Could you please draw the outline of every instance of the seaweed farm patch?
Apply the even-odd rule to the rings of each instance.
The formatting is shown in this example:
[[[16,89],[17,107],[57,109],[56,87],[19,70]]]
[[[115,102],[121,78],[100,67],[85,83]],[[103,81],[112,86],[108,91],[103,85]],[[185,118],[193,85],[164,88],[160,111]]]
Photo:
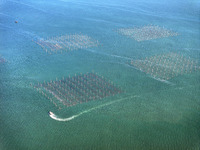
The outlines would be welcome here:
[[[177,33],[172,31],[158,26],[148,25],[147,26],[131,28],[122,28],[117,30],[118,33],[129,37],[134,39],[139,42],[143,41],[156,39],[161,38],[173,36],[177,36],[179,34]]]
[[[48,99],[57,107],[60,109],[63,107],[68,107],[83,103],[85,103],[94,100],[99,100],[106,97],[111,96],[113,96],[122,92],[122,90],[109,81],[108,81],[103,77],[93,73],[89,73],[85,74],[82,74],[71,77],[64,78],[60,80],[53,81],[41,83],[36,84],[38,85],[33,85],[34,88],[40,93]]]
[[[169,54],[165,54],[148,57],[142,60],[133,60],[131,61],[131,65],[140,70],[152,76],[152,77],[164,80],[168,80],[176,76],[180,75],[194,72],[200,70],[200,65],[199,67],[198,61],[192,59],[179,54],[173,53],[167,53]]]
[[[41,39],[34,41],[37,44],[42,47],[42,49],[46,51],[46,52],[50,54],[59,52],[62,53],[62,51],[71,51],[75,50],[88,48],[93,47],[99,46],[98,45],[98,41],[93,39],[90,37],[86,35],[80,34],[72,34],[70,35],[66,35],[57,37],[53,37],[45,39]]]

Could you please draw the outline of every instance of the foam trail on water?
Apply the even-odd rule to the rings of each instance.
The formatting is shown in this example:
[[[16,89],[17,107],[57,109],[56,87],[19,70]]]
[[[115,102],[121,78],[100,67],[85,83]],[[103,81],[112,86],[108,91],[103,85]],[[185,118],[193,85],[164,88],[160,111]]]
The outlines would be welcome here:
[[[183,50],[188,51],[200,51],[200,49],[198,48],[182,48]]]
[[[77,117],[77,115],[74,115],[70,117],[66,118],[60,118],[53,113],[51,111],[49,115],[52,119],[59,121],[69,121]]]
[[[0,15],[2,15],[8,17],[15,18],[12,16],[4,13],[0,13]]]
[[[156,78],[152,76],[149,75],[149,77],[150,77],[158,81],[171,85],[175,85],[175,84],[166,80],[160,79],[161,78]],[[123,64],[126,65],[128,67],[138,70],[144,72],[142,70],[137,68],[133,66],[127,65],[129,64]]]
[[[135,95],[136,96],[132,96],[124,98],[119,99],[115,101],[110,102],[97,106],[81,112],[77,114],[67,118],[61,118],[56,115],[50,111],[49,114],[50,117],[55,120],[60,121],[69,121],[74,119],[86,113],[88,113],[96,109],[100,109],[99,108],[107,106],[117,102],[123,101],[123,100],[134,97],[139,97]]]
[[[158,78],[156,78],[152,76],[149,76],[152,78],[158,81],[171,85],[175,85],[175,84],[166,80]]]
[[[27,6],[36,10],[38,10],[42,12],[46,13],[48,12],[42,9],[39,9],[39,8],[29,4],[17,1],[11,0],[7,0],[10,2],[17,3],[18,4]]]
[[[127,66],[127,64],[126,63],[122,63],[113,61],[99,61],[97,62],[105,63],[109,63],[122,65]]]
[[[0,24],[1,28],[3,28],[14,29],[14,28],[7,26],[1,23]]]
[[[25,36],[24,37],[37,40],[37,39],[41,40],[42,38],[32,32],[30,32],[25,30],[19,29],[17,30],[13,27],[7,26],[1,23],[0,24],[0,28],[2,29],[6,29],[4,28],[12,30],[17,34]]]
[[[120,58],[128,60],[132,60],[132,58],[122,56],[111,54],[109,54],[101,52],[97,52],[93,50],[91,50],[85,49],[85,50],[90,52],[99,54],[113,57],[118,58]]]
[[[119,55],[115,55],[99,52],[98,52],[91,50],[85,50],[93,53],[95,53],[100,54],[113,57],[118,58],[120,58],[128,60],[134,60],[132,58],[120,56]],[[175,85],[175,84],[166,80],[165,80],[158,78],[157,78],[150,76],[152,78],[156,80],[167,84],[174,85]],[[128,67],[134,68],[134,69],[142,71],[142,70],[137,68],[124,63],[117,63],[123,65],[124,65]]]
[[[41,40],[42,38],[32,32],[31,32],[24,30],[18,29],[20,30],[16,31],[16,33],[23,36],[32,40],[39,40],[37,39]]]

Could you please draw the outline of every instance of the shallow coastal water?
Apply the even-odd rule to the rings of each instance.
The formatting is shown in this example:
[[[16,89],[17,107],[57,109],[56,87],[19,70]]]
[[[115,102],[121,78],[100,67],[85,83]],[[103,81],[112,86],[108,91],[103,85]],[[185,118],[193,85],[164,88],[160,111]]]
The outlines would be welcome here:
[[[60,150],[69,149],[75,150],[94,149],[121,149],[156,150],[165,149],[196,150],[200,149],[200,91],[200,71],[182,74],[171,78],[166,82],[155,78],[137,68],[130,65],[131,60],[141,60],[158,55],[164,55],[170,53],[175,53],[189,57],[200,65],[199,22],[200,3],[196,1],[160,1],[156,0],[146,1],[95,1],[89,0],[85,1],[63,0],[56,1],[52,0],[46,1],[0,0],[0,56],[7,61],[0,62],[0,149],[5,150],[15,149],[24,150],[46,149],[50,150],[56,149]],[[60,110],[45,97],[34,89],[29,83],[35,84],[63,78],[86,72],[97,73],[121,88],[123,92],[119,94],[65,108]],[[47,53],[33,41],[73,34],[81,34],[86,35],[98,41],[98,46],[69,51],[64,51],[51,54]],[[177,32],[178,36],[161,38],[139,42],[126,36],[118,34],[116,29],[140,27],[147,25],[154,25]],[[61,118],[65,118],[80,114],[78,117],[66,122],[61,122],[54,120],[47,114],[51,111]]]

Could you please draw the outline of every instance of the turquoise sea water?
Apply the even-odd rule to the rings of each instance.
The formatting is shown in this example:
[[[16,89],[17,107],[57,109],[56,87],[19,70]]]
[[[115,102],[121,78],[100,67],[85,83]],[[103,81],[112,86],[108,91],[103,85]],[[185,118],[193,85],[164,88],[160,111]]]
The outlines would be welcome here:
[[[78,0],[42,0],[38,1],[12,0],[0,0],[0,55],[5,58],[8,62],[0,64],[0,150],[34,150],[38,149],[47,150],[101,150],[129,150],[133,149],[140,150],[187,150],[200,150],[200,71],[189,74],[180,75],[169,80],[170,84],[153,79],[148,75],[127,65],[129,59],[141,59],[150,56],[172,52],[181,54],[197,60],[200,65],[200,22],[199,18],[200,4],[198,0],[165,0],[161,1],[157,0],[126,0],[122,1],[116,0],[107,1],[101,0]],[[98,73],[122,88],[125,93],[90,102],[59,110],[47,99],[30,87],[30,83],[35,83],[58,79],[79,73],[93,72]],[[31,40],[57,36],[80,33],[90,36],[101,44],[97,47],[50,55],[45,52]],[[115,30],[122,28],[138,27],[151,24],[160,26],[179,33],[178,36],[138,42],[125,36],[119,35]],[[98,106],[102,106],[67,122],[59,122],[49,117],[48,110],[63,118],[69,117]],[[14,23],[16,19],[19,23]],[[105,105],[110,102],[114,103]]]

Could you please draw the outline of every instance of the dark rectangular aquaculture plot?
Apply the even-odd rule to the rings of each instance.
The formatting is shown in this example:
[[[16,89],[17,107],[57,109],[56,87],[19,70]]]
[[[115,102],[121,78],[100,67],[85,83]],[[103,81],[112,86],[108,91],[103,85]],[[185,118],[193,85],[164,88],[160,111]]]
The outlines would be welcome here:
[[[112,83],[108,81],[103,77],[93,73],[87,73],[89,74],[84,74],[76,75],[73,77],[69,77],[61,79],[63,80],[49,81],[51,82],[38,83],[38,85],[34,86],[39,92],[50,100],[55,106],[60,108],[64,106],[68,107],[79,104],[91,101],[92,100],[96,100],[104,98],[113,95],[115,95],[121,92],[120,88],[116,87]]]

